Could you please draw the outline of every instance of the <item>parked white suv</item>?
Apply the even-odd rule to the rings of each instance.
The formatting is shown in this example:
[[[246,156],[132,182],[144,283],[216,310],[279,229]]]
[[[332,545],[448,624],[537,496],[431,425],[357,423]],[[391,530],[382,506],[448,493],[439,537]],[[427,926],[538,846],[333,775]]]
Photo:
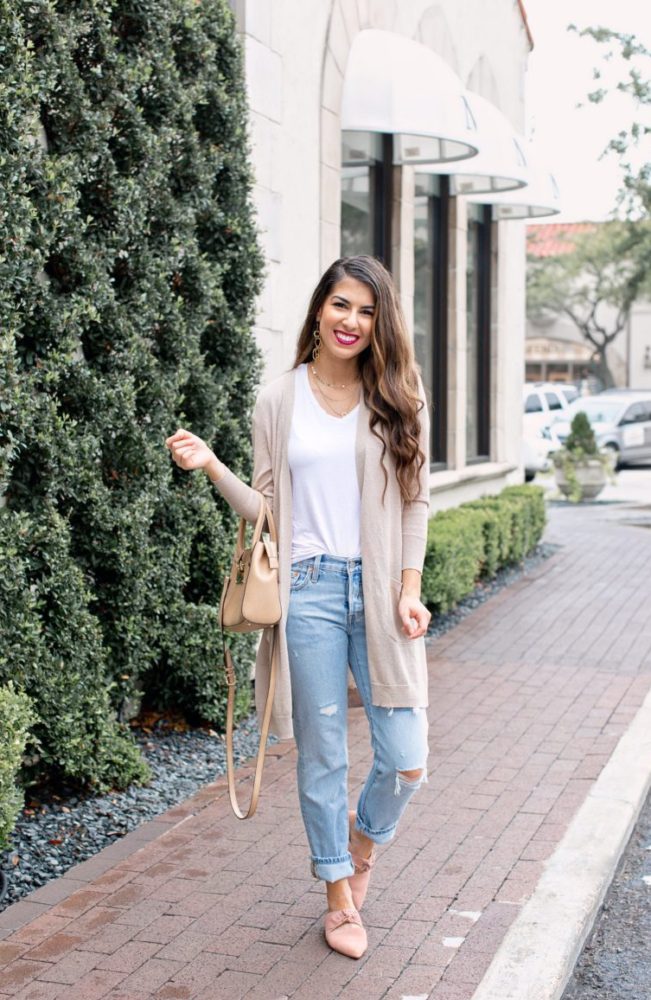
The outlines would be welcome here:
[[[556,417],[561,416],[567,411],[570,403],[580,395],[576,385],[557,382],[530,382],[524,384],[523,395],[524,412],[523,419],[523,429],[525,438],[534,435],[544,427],[549,425]]]
[[[597,444],[612,453],[616,468],[651,459],[651,391],[614,390],[575,400],[566,414],[559,414],[548,430],[563,444],[570,431],[571,420],[577,412],[584,411],[595,433]]]
[[[563,383],[541,382],[530,382],[524,384],[523,400],[524,404],[522,460],[524,469],[525,481],[530,482],[538,471],[548,471],[551,467],[550,457],[561,445],[550,425],[555,418],[564,418],[568,410],[569,403],[580,395],[576,385]]]

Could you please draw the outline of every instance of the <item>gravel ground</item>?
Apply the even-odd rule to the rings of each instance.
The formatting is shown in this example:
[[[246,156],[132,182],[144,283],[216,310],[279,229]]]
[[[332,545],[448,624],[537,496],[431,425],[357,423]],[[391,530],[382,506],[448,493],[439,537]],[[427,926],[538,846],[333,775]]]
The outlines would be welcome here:
[[[651,940],[651,795],[649,795],[606,897],[591,934],[578,961],[562,1000],[648,1000],[651,996],[651,952],[648,945]]]
[[[180,721],[165,716],[156,719],[145,728],[132,727],[133,734],[152,769],[153,777],[149,785],[101,795],[84,795],[76,791],[61,789],[55,793],[32,793],[18,819],[13,835],[13,849],[0,856],[0,869],[8,875],[8,888],[0,910],[89,857],[139,825],[189,797],[200,788],[226,771],[224,738],[208,729],[189,729]],[[481,584],[453,610],[432,618],[427,638],[439,637],[487,599],[537,566],[558,548],[554,545],[542,542],[521,565],[504,569],[492,580]],[[234,743],[236,764],[256,754],[259,738],[255,719],[252,715],[236,731]]]

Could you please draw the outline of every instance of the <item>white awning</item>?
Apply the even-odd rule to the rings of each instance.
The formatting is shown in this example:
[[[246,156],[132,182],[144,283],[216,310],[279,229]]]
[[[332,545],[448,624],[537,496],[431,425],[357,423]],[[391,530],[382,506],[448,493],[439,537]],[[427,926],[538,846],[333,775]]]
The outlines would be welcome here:
[[[348,132],[391,133],[394,137],[394,163],[431,163],[458,160],[474,156],[478,150],[476,125],[458,77],[440,57],[423,45],[391,32],[368,28],[357,34],[350,51],[344,81],[341,120],[342,130]]]
[[[442,174],[450,176],[450,194],[455,195],[465,194],[498,193],[525,187],[528,175],[526,157],[524,151],[526,144],[525,139],[518,135],[504,114],[494,104],[474,93],[466,91],[465,96],[477,125],[478,155],[464,162],[430,165],[419,168],[419,172]]]
[[[502,194],[469,195],[468,200],[493,206],[493,219],[500,220],[538,218],[560,214],[561,208],[560,191],[554,175],[541,163],[537,154],[529,143],[525,152],[527,160],[527,186],[518,190]]]

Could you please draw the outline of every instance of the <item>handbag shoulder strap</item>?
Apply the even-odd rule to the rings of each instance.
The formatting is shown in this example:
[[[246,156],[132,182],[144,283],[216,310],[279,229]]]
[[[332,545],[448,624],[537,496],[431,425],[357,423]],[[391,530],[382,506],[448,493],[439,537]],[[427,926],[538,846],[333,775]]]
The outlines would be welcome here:
[[[277,550],[277,531],[274,518],[271,510],[263,494],[258,491],[260,499],[260,506],[254,529],[250,547],[253,548],[260,539],[263,533],[265,522],[269,530],[269,536],[276,552]],[[245,547],[246,518],[241,517],[239,523],[236,544],[236,560],[241,555]]]
[[[252,547],[260,540],[264,527],[266,521],[269,525],[270,529],[270,534],[273,530],[272,538],[276,539],[276,533],[275,524],[270,509],[264,496],[261,492],[257,491],[260,498],[260,505],[258,515],[254,526],[251,547]],[[236,544],[236,556],[239,557],[244,550],[245,546],[245,535],[247,520],[242,515],[239,522]]]
[[[273,626],[272,649],[269,684],[260,730],[260,740],[257,755],[251,797],[247,811],[243,812],[238,803],[235,786],[233,751],[233,740],[236,676],[230,650],[226,645],[222,626],[222,635],[225,667],[228,687],[226,740],[227,777],[230,801],[235,814],[240,820],[250,818],[256,811],[260,790],[272,709],[278,670],[279,647],[278,638],[278,626]]]
[[[251,799],[246,813],[241,810],[237,798],[235,786],[233,748],[234,714],[235,707],[236,675],[230,650],[226,644],[223,623],[223,601],[220,610],[220,624],[221,628],[225,671],[228,689],[226,731],[227,778],[231,805],[236,816],[240,819],[250,818],[256,811],[260,790],[277,677],[279,670],[279,653],[278,626],[273,626],[271,659],[269,685],[260,730],[260,739],[256,761]],[[265,523],[268,525],[271,551],[266,540],[265,542],[271,565],[278,565],[276,526],[271,510],[263,494],[259,492],[260,498],[260,508],[255,525],[251,548],[260,540]],[[244,551],[245,519],[241,518],[238,531],[237,546],[238,557]]]

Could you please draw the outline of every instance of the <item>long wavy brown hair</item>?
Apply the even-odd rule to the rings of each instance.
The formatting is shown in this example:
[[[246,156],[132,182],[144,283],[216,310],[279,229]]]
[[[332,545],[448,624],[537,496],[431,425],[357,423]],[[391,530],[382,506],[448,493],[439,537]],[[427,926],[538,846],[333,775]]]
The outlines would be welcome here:
[[[383,503],[388,480],[384,459],[387,449],[393,459],[402,498],[407,503],[418,494],[418,479],[425,457],[419,446],[419,425],[418,414],[423,405],[418,390],[418,367],[400,303],[391,275],[378,259],[366,254],[339,258],[324,272],[313,293],[298,340],[293,369],[311,358],[314,345],[313,337],[317,313],[335,285],[347,277],[354,278],[367,286],[374,294],[375,310],[370,345],[357,357],[365,403],[370,411],[370,429],[382,444],[382,464],[385,480]]]

